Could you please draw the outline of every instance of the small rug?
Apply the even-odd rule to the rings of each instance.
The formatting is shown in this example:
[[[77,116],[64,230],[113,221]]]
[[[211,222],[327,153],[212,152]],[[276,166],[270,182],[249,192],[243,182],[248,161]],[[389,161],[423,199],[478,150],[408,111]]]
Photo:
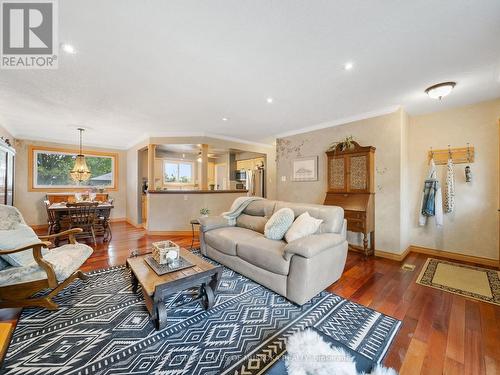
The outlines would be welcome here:
[[[129,270],[123,266],[95,271],[86,282],[77,281],[62,291],[56,299],[61,308],[55,312],[39,309],[24,309],[9,347],[0,374],[176,374],[260,374],[284,352],[286,338],[307,327],[313,326],[376,362],[382,360],[400,326],[401,321],[324,291],[302,306],[297,306],[281,296],[225,267],[217,293],[215,306],[206,312],[197,302],[180,307],[174,307],[193,298],[193,290],[173,295],[165,302],[169,308],[167,327],[161,331],[156,331],[148,315],[141,292],[132,293]]]
[[[438,259],[428,258],[416,282],[422,285],[431,287],[467,297],[489,303],[500,305],[500,271],[472,266]]]

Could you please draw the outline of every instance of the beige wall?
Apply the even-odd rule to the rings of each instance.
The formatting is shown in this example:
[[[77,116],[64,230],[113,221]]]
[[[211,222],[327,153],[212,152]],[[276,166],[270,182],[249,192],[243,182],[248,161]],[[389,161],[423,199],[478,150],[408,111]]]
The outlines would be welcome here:
[[[400,249],[405,250],[410,246],[410,238],[409,231],[410,233],[409,222],[410,218],[409,189],[410,170],[409,169],[409,133],[410,119],[408,115],[405,111],[401,111],[401,140],[400,144],[401,152],[400,175],[401,175],[400,190],[400,207],[401,211],[400,216],[400,228],[401,232],[400,236],[401,240]]]
[[[42,225],[47,223],[47,218],[43,202],[46,192],[29,192],[28,189],[28,159],[28,145],[34,145],[74,149],[78,147],[74,145],[41,142],[37,141],[22,140],[17,142],[16,147],[15,196],[15,205],[20,210],[28,224],[33,225]],[[119,172],[118,191],[112,191],[108,193],[114,200],[114,207],[111,217],[115,219],[123,219],[126,215],[126,195],[127,174],[125,158],[127,154],[123,151],[111,150],[89,147],[89,150],[118,153],[118,162]]]
[[[411,213],[410,218],[410,241],[414,245],[481,257],[497,259],[499,254],[498,235],[498,217],[499,139],[500,99],[445,111],[410,118],[409,139],[410,171],[409,192]],[[468,142],[476,148],[475,162],[471,164],[473,179],[472,183],[465,183],[464,172],[465,164],[455,165],[456,205],[455,213],[445,214],[443,228],[436,228],[433,220],[425,227],[419,227],[417,223],[418,208],[422,183],[428,169],[426,155],[431,146],[435,149],[446,149],[449,143],[452,147],[465,147]],[[444,185],[445,166],[437,166],[441,181]]]
[[[401,143],[405,136],[403,119],[407,116],[402,109],[390,114],[314,131],[284,138],[278,141],[282,145],[286,144],[284,153],[278,151],[277,176],[277,195],[280,200],[296,202],[317,203],[322,204],[327,190],[326,165],[327,160],[325,152],[333,142],[340,141],[351,134],[360,145],[376,147],[375,159],[376,163],[375,183],[376,187],[375,201],[376,209],[376,249],[395,253],[399,253],[406,249],[405,242],[402,238],[401,219],[401,196],[404,192],[402,185],[402,154],[405,150]],[[315,156],[319,155],[319,181],[311,182],[295,182],[291,180],[292,161],[297,157]],[[360,238],[358,234],[349,233],[350,242],[359,242]],[[282,176],[286,178],[286,182],[282,182]]]

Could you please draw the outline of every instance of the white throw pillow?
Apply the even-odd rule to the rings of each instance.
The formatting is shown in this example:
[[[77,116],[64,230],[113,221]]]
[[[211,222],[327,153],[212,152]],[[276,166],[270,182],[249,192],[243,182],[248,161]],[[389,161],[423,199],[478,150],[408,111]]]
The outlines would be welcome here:
[[[293,210],[289,208],[282,208],[274,213],[265,225],[264,234],[266,238],[274,240],[282,240],[285,234],[292,224],[295,216]]]
[[[308,212],[304,212],[304,213],[297,217],[297,218],[286,233],[285,238],[288,243],[303,237],[313,234],[317,232],[323,220],[314,218],[310,216]]]
[[[19,224],[14,230],[0,230],[0,249],[5,250],[10,250],[41,242],[32,228],[25,224]],[[24,251],[12,254],[2,255],[1,257],[12,266],[22,267],[31,265],[35,263],[32,248]]]

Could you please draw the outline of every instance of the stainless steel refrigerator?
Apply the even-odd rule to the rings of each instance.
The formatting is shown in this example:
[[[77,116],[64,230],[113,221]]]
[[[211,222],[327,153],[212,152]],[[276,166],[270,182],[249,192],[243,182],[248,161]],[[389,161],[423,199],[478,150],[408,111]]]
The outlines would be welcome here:
[[[266,196],[265,185],[265,169],[263,168],[259,168],[252,171],[252,180],[251,195],[254,196],[264,197]]]

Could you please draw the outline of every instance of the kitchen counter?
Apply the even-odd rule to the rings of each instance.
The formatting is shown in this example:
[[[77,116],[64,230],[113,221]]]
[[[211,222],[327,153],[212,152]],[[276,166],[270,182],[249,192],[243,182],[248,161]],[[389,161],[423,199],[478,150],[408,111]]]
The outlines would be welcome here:
[[[168,190],[152,190],[148,191],[148,194],[209,194],[220,193],[218,194],[227,193],[246,193],[249,191],[244,189],[224,190],[190,190],[174,189],[170,189]]]

